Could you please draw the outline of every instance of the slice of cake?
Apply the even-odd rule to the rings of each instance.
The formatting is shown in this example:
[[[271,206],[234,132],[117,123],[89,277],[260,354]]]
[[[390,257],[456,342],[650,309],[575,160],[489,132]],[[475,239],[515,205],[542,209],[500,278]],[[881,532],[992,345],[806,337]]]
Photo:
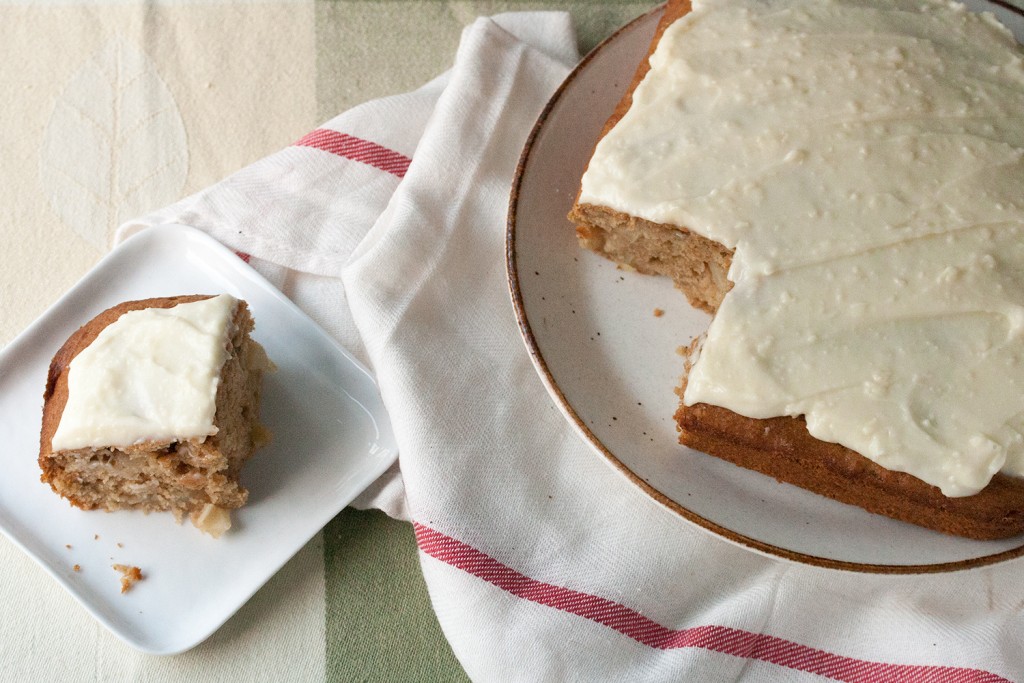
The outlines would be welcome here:
[[[670,0],[648,55],[596,146],[571,215],[582,245],[641,272],[669,275],[695,306],[715,314],[705,340],[692,346],[676,415],[681,443],[867,510],[946,532],[975,538],[995,538],[1024,533],[1024,202],[1019,198],[1024,179],[1024,54],[1010,33],[991,17],[939,0],[705,0]]]
[[[179,521],[188,514],[196,526],[216,536],[230,526],[227,510],[244,506],[249,492],[238,481],[243,466],[257,448],[268,440],[270,434],[258,423],[262,374],[273,367],[262,347],[249,336],[254,324],[246,303],[227,295],[195,295],[124,302],[99,314],[73,334],[52,359],[45,389],[39,460],[43,482],[80,509],[171,511]]]

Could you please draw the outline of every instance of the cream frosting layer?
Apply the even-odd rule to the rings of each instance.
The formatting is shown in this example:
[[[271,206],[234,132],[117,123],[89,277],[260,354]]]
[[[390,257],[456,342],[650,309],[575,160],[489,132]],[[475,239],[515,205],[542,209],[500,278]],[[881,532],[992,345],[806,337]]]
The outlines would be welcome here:
[[[214,422],[217,389],[223,364],[228,359],[231,327],[238,300],[227,294],[167,308],[152,308],[128,312],[106,327],[89,346],[82,350],[70,363],[68,378],[68,399],[51,444],[55,451],[90,447],[125,446],[148,441],[158,442],[209,436],[217,432]]]
[[[662,223],[683,226],[736,250],[729,277],[735,284],[716,314],[689,377],[684,402],[715,404],[753,418],[804,415],[812,436],[845,445],[889,469],[908,472],[956,497],[976,493],[999,471],[1024,476],[1024,61],[1014,37],[990,15],[970,13],[959,4],[929,0],[706,0],[666,30],[624,119],[601,141],[583,179],[580,200]]]

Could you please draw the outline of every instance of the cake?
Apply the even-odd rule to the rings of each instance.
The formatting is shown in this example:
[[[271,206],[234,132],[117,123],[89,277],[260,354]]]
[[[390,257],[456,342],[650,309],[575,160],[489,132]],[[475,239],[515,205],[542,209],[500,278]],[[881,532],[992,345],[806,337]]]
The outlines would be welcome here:
[[[669,0],[649,52],[598,141],[570,216],[583,246],[642,273],[669,275],[693,305],[714,315],[706,336],[691,343],[675,416],[682,444],[872,512],[955,535],[984,540],[1024,533],[1024,206],[1018,189],[1024,185],[1024,63],[1019,44],[992,18],[943,1],[708,0],[691,8],[688,0]]]
[[[130,565],[120,564],[113,564],[112,568],[121,574],[120,582],[121,586],[120,592],[123,594],[128,593],[134,586],[137,583],[145,578],[139,567]]]
[[[192,295],[124,302],[104,311],[73,333],[51,361],[44,396],[39,461],[42,482],[80,509],[169,511],[180,521],[187,515],[197,527],[218,537],[230,524],[229,511],[245,504],[249,493],[238,480],[244,464],[270,436],[258,421],[262,375],[273,367],[261,346],[249,336],[254,324],[246,302],[224,295]]]

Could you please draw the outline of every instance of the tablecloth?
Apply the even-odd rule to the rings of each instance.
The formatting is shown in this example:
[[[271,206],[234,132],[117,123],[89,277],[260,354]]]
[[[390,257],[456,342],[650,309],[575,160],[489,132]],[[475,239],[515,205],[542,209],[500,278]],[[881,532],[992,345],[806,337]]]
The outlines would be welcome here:
[[[0,111],[0,191],[5,209],[0,215],[0,344],[6,344],[79,279],[110,247],[114,229],[125,220],[185,196],[290,143],[330,117],[366,100],[415,88],[450,67],[462,28],[479,16],[509,10],[563,6],[553,2],[354,0],[319,0],[191,2],[43,2],[0,2],[0,90],[8,95]],[[466,677],[439,630],[422,580],[412,528],[378,512],[349,509],[340,514],[211,639],[186,654],[163,659],[135,652],[106,631],[19,549],[0,537],[0,680],[462,680]],[[571,6],[582,50],[587,50],[622,23],[651,7],[651,2],[579,2]],[[132,144],[154,143],[160,146],[164,162],[147,168],[132,166]],[[67,125],[80,126],[81,145],[63,146],[48,130]]]
[[[720,578],[690,573],[687,589],[676,593],[697,601],[687,607],[670,596],[669,587],[661,585],[669,573],[651,579],[650,590],[666,596],[665,604],[655,608],[660,624],[627,605],[634,603],[652,604],[647,596],[614,594],[614,585],[603,586],[604,578],[624,570],[623,563],[642,562],[665,563],[668,570],[674,557],[684,556],[673,552],[674,544],[682,543],[673,525],[680,523],[668,516],[644,513],[645,517],[665,526],[666,548],[652,550],[646,558],[604,553],[601,548],[583,549],[584,544],[605,538],[599,533],[579,536],[580,547],[572,546],[571,551],[612,562],[612,566],[563,567],[556,558],[546,554],[538,565],[538,554],[550,553],[552,549],[526,537],[517,538],[515,528],[507,528],[510,537],[499,541],[478,536],[484,530],[470,525],[457,529],[435,527],[430,515],[431,500],[419,500],[416,530],[420,551],[429,557],[422,566],[431,580],[461,589],[433,595],[433,604],[454,641],[460,643],[463,660],[474,662],[476,676],[486,680],[505,678],[530,679],[530,665],[519,656],[521,669],[502,671],[530,638],[494,633],[495,623],[467,621],[466,601],[486,604],[490,614],[496,609],[522,613],[520,621],[549,629],[552,635],[586,636],[607,639],[607,649],[589,639],[583,648],[553,640],[549,647],[536,650],[538,671],[550,678],[558,676],[560,660],[564,668],[560,677],[573,677],[572,661],[579,667],[584,656],[591,668],[603,660],[606,674],[623,676],[630,671],[630,659],[602,660],[610,652],[624,653],[623,635],[636,642],[635,660],[639,668],[632,673],[654,678],[678,666],[688,657],[694,660],[682,666],[692,675],[732,672],[727,675],[752,680],[780,675],[779,665],[792,674],[807,664],[814,671],[842,674],[842,680],[868,680],[881,675],[898,674],[904,680],[998,680],[994,675],[973,669],[940,669],[927,664],[889,667],[883,663],[815,649],[801,643],[850,639],[853,647],[870,647],[892,659],[900,658],[894,642],[872,642],[871,625],[886,617],[893,605],[866,611],[864,597],[874,595],[881,599],[903,596],[908,602],[908,626],[936,634],[936,645],[975,641],[989,633],[997,643],[1002,622],[978,623],[970,606],[959,605],[954,595],[944,595],[932,605],[941,616],[934,624],[912,615],[930,598],[923,591],[946,584],[924,581],[915,589],[913,580],[867,579],[849,582],[847,588],[857,583],[864,593],[855,597],[844,590],[830,591],[831,578],[828,572],[803,571],[785,563],[769,564],[745,551],[716,549],[716,557],[730,560],[728,565],[730,604],[725,603]],[[368,632],[366,622],[351,612],[343,622],[333,610],[348,599],[344,591],[336,592],[339,564],[352,540],[343,538],[347,520],[344,515],[332,523],[321,537],[311,543],[266,589],[208,643],[182,656],[155,660],[120,650],[93,627],[91,640],[71,635],[90,628],[67,617],[74,610],[57,607],[35,612],[10,611],[21,618],[4,624],[5,645],[17,665],[4,672],[14,675],[88,676],[99,678],[123,676],[147,677],[170,676],[192,679],[234,677],[281,679],[351,678],[355,675],[384,676],[381,666],[410,653],[388,653],[387,647],[371,648],[379,657],[364,674],[355,674],[338,661],[337,638],[339,634],[352,634],[366,649]],[[147,101],[169,101],[175,98],[170,87],[138,52],[133,44],[114,41],[90,57],[61,90],[41,137],[38,170],[44,196],[54,185],[64,188],[57,197],[51,193],[47,203],[51,211],[84,242],[93,242],[103,249],[101,231],[95,226],[105,219],[114,225],[128,217],[173,200],[164,196],[149,205],[133,205],[134,198],[148,187],[168,188],[184,164],[180,152],[183,139],[190,148],[191,138],[184,133],[183,117],[176,121],[172,106],[163,106],[145,115],[130,116],[132,86],[145,82]],[[378,236],[359,253],[359,263],[345,277],[367,288],[352,298],[365,314],[381,301],[408,304],[383,280],[367,270],[376,266],[371,251],[395,236]],[[800,617],[779,612],[778,606],[807,599],[791,593],[798,584],[839,604],[847,604],[860,619],[826,626],[820,617],[836,605],[823,606],[801,626]],[[154,126],[160,133],[142,136],[157,149],[146,158],[159,158],[162,162],[151,168],[138,169],[131,154],[121,155],[119,144],[100,145],[102,139],[121,142],[128,151],[137,132]],[[111,174],[95,176],[67,176],[67,169],[75,166],[53,161],[67,154],[85,155],[82,165],[102,152],[109,152]],[[720,614],[725,621],[737,616],[737,605],[746,618],[741,631],[703,623],[687,626],[685,614],[690,610],[701,615]],[[936,652],[933,659],[945,661],[986,661],[1006,675],[1007,663],[1017,660],[1012,653],[1004,660],[987,654]],[[366,319],[377,319],[366,315],[361,329],[375,331],[374,340],[391,333],[401,344],[402,328],[393,317],[394,308],[379,309],[380,329],[367,328]],[[450,658],[438,657],[436,671],[415,670],[393,671],[393,678],[435,678],[458,673]],[[547,583],[532,572],[525,576],[500,559],[536,567],[541,565],[554,577],[568,577],[581,584],[578,591],[565,582]],[[469,633],[475,629],[493,651],[493,667],[480,664],[486,657],[466,651]],[[60,599],[44,586],[23,584],[10,589],[10,605],[30,594]],[[104,83],[114,83],[111,111],[93,112],[94,97]],[[60,146],[59,136],[51,134],[55,127],[66,130],[79,125],[83,144]],[[725,670],[712,659],[699,658],[707,651],[738,656]],[[989,587],[990,606],[1006,613],[1005,596],[991,583]],[[400,383],[402,372],[380,364],[390,387]],[[788,640],[760,633],[750,621],[760,622],[771,631],[785,630]],[[589,630],[573,620],[580,618],[608,627],[607,632]],[[378,344],[367,352],[379,362],[391,349]],[[61,656],[44,658],[40,651],[55,644]],[[585,464],[580,476],[602,478],[602,474]],[[408,232],[408,217],[403,228],[400,205],[392,222]],[[407,600],[401,591],[387,595],[382,602]],[[438,518],[445,516],[442,496],[434,507]],[[373,583],[375,575],[389,572],[367,567],[366,574]],[[472,506],[485,518],[487,502]],[[274,588],[284,583],[287,594],[274,596]],[[660,661],[648,648],[667,651]],[[681,617],[679,629],[663,626]],[[550,429],[556,431],[557,415],[552,411]],[[109,122],[91,115],[113,113]],[[489,556],[475,549],[482,546],[493,548]],[[399,621],[399,629],[410,629],[411,621]],[[533,500],[538,492],[524,493],[523,500]],[[963,607],[964,618],[957,620],[954,612]],[[921,633],[908,637],[920,646]],[[994,581],[1007,578],[1006,572],[992,576]],[[405,421],[423,416],[395,415]],[[961,637],[944,631],[965,630]],[[85,213],[91,220],[76,225]],[[296,574],[301,578],[311,577],[311,582],[296,581]],[[36,243],[53,244],[46,236]],[[461,622],[453,625],[453,615],[461,616]],[[640,496],[631,490],[628,502]],[[416,657],[416,666],[423,665],[424,658]],[[599,469],[601,464],[581,461]],[[794,573],[799,574],[802,580],[793,582]],[[375,609],[387,611],[380,602]],[[21,256],[28,260],[30,248]],[[92,130],[104,133],[90,137]],[[893,591],[894,582],[903,586]],[[182,184],[179,195],[187,192]],[[555,607],[562,615],[550,612]],[[154,9],[148,6],[143,15]],[[949,678],[951,672],[960,678]],[[671,575],[679,574],[678,566]]]

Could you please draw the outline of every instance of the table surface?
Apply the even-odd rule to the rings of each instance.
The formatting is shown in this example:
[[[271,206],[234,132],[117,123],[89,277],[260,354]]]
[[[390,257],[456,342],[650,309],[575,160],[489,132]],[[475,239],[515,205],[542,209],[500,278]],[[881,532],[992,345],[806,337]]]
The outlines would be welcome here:
[[[124,221],[210,185],[235,170],[289,144],[334,115],[368,99],[413,89],[450,66],[462,28],[478,16],[516,10],[569,9],[576,23],[582,54],[623,23],[654,6],[651,2],[588,0],[569,3],[466,0],[295,0],[115,2],[49,1],[0,3],[0,91],[14,94],[0,111],[0,181],[3,266],[0,270],[0,346],[4,346],[69,288],[109,249],[114,229]],[[125,678],[209,680],[461,680],[466,679],[434,616],[421,573],[411,526],[374,511],[344,510],[211,639],[183,655],[159,658],[136,653],[102,628],[38,566],[5,538],[0,538],[0,559],[5,569],[0,586],[0,659],[4,678]],[[140,170],[131,164],[130,146],[143,139],[171,145],[169,161],[160,168]],[[150,86],[146,101],[133,101],[129,71]]]
[[[517,10],[562,9],[572,13],[583,54],[619,26],[657,3],[622,0],[577,0],[572,3],[502,0],[119,0],[0,0],[0,92],[11,94],[0,109],[0,235],[2,242],[0,347],[8,343],[70,287],[107,251],[118,224],[210,185],[239,168],[289,144],[334,115],[368,99],[413,89],[450,67],[462,28],[476,17]],[[411,526],[376,512],[345,509],[207,642],[173,658],[138,654],[111,635],[12,543],[0,536],[0,680],[125,679],[210,681],[231,680],[464,680],[466,676],[444,638],[429,602]],[[140,138],[169,146],[168,162],[156,169],[134,168],[130,151]],[[132,101],[134,78],[146,83],[147,101]]]

